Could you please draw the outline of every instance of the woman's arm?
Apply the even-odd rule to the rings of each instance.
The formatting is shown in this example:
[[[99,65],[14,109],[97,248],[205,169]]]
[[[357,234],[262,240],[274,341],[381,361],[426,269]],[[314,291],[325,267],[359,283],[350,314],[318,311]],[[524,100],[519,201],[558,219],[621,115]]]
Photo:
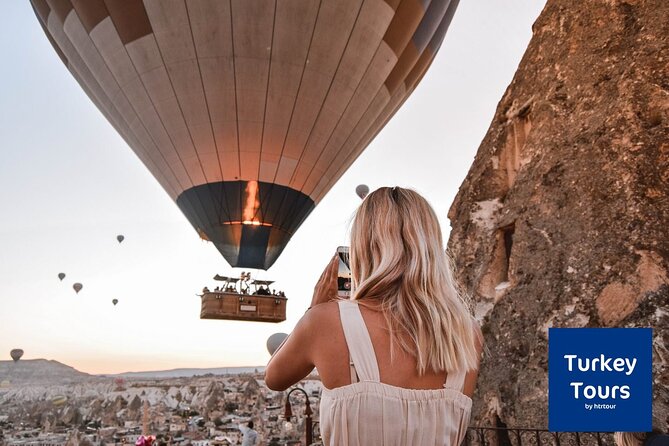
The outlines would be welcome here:
[[[314,369],[314,345],[317,341],[318,334],[322,331],[322,315],[320,311],[307,311],[300,320],[293,331],[272,356],[266,368],[265,375],[265,383],[270,389],[280,391],[285,390],[305,377]],[[337,285],[338,257],[334,256],[325,269],[315,287],[310,308],[337,298]]]
[[[309,311],[300,320],[293,331],[277,350],[272,357],[266,367],[265,374],[265,382],[268,388],[279,391],[285,390],[305,377],[313,370],[314,366],[312,359],[312,344],[314,337],[313,322],[309,316]]]

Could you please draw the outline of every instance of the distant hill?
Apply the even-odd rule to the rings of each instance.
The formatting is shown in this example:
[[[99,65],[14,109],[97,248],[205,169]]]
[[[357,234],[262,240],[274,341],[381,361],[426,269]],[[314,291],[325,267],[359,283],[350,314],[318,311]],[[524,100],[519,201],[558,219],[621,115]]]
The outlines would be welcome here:
[[[218,375],[235,375],[251,373],[260,373],[264,372],[265,366],[259,366],[255,367],[232,367],[210,368],[181,368],[169,370],[159,371],[129,372],[111,375],[103,375],[106,376],[128,378],[174,378],[200,376],[209,374]]]
[[[17,362],[9,361],[0,361],[0,381],[9,381],[14,384],[20,383],[38,385],[53,385],[78,383],[84,381],[97,379],[96,377],[79,371],[71,367],[54,360],[38,359],[32,359],[30,360],[21,360]]]
[[[49,385],[74,384],[84,381],[92,381],[107,377],[118,377],[132,379],[175,378],[201,376],[209,374],[216,375],[237,375],[251,373],[264,373],[265,366],[249,367],[192,368],[182,368],[158,371],[129,372],[117,374],[107,374],[93,375],[78,371],[72,367],[54,360],[38,359],[16,361],[0,361],[0,382],[7,380],[14,384]]]

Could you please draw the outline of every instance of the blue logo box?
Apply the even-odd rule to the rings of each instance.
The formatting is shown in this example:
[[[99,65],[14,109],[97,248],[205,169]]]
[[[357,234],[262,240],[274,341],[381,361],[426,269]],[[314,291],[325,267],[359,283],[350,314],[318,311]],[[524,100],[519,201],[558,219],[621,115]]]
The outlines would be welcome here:
[[[548,371],[549,385],[549,430],[555,432],[573,431],[577,432],[606,431],[651,432],[652,416],[652,328],[549,328],[549,367]]]

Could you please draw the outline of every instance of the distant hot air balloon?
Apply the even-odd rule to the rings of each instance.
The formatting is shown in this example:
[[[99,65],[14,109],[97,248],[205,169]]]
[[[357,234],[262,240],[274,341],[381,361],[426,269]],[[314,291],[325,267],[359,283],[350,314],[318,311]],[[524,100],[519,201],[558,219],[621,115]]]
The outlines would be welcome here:
[[[192,2],[142,1],[55,1],[31,0],[35,13],[58,55],[84,90],[180,208],[201,237],[212,242],[233,267],[267,269],[275,262],[296,230],[414,90],[436,55],[458,4],[458,0],[435,0],[423,2],[340,0],[328,2],[255,0],[234,2],[215,0]]]
[[[123,242],[124,238],[124,236],[122,235],[117,235],[116,240],[117,238],[118,243],[119,243]]]
[[[284,333],[275,333],[270,336],[267,341],[266,346],[269,353],[273,355],[274,353],[288,336],[288,334]]]
[[[78,294],[83,287],[83,285],[81,283],[77,283],[73,284],[73,288],[77,294]]]
[[[20,360],[24,353],[25,352],[21,349],[13,349],[10,351],[10,355],[14,362],[16,362]]]
[[[115,390],[124,390],[125,386],[125,380],[122,378],[115,378],[114,381],[115,386]]]
[[[66,276],[66,274],[61,272],[61,273],[58,274],[58,278],[62,281]]]
[[[54,406],[60,406],[66,403],[67,401],[67,397],[63,395],[55,395],[51,400],[51,401]]]
[[[369,192],[369,188],[366,184],[361,184],[357,186],[355,190],[357,195],[362,199],[363,199],[367,196]]]
[[[112,302],[114,306],[116,306],[118,302],[118,299],[114,298],[116,299],[112,299]]]

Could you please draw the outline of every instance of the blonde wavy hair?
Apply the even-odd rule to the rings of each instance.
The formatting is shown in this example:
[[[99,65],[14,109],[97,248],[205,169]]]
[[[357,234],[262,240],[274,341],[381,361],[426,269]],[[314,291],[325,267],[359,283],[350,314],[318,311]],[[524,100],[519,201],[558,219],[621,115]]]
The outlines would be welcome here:
[[[641,446],[647,438],[647,432],[614,432],[614,439],[616,446]]]
[[[352,276],[352,299],[361,303],[375,301],[380,303],[389,326],[392,345],[399,344],[404,351],[416,357],[418,373],[422,375],[429,369],[435,372],[476,369],[478,364],[475,323],[464,295],[459,290],[453,277],[450,259],[444,249],[442,235],[437,216],[427,201],[415,191],[398,187],[383,187],[369,194],[357,211],[352,222],[350,257]]]

